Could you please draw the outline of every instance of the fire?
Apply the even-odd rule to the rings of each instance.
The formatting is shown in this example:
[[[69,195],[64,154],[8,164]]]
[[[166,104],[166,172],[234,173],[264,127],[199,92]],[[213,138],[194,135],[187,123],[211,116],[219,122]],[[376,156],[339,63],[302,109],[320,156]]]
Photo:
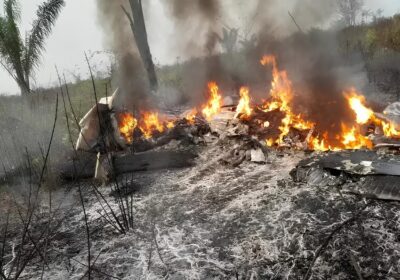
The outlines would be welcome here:
[[[167,128],[169,129],[173,129],[175,126],[175,122],[173,121],[168,121],[166,125]]]
[[[265,66],[270,64],[272,67],[272,74],[273,78],[270,93],[271,100],[262,106],[262,110],[265,112],[269,112],[278,109],[286,115],[282,120],[280,128],[281,133],[274,142],[279,145],[283,143],[285,138],[289,133],[291,127],[301,130],[311,129],[314,125],[313,123],[304,120],[301,115],[294,114],[291,107],[291,103],[293,99],[294,93],[293,87],[286,71],[279,70],[275,56],[264,56],[261,60],[261,64]],[[267,141],[271,144],[272,138]]]
[[[365,97],[357,93],[355,89],[353,88],[349,90],[351,91],[345,93],[345,95],[348,101],[350,108],[355,112],[356,116],[356,122],[359,124],[365,124],[372,119],[374,119],[374,112],[370,109],[368,108],[364,105],[365,101]]]
[[[190,124],[194,124],[195,122],[196,117],[198,113],[197,109],[192,109],[185,117],[185,118]]]
[[[277,59],[272,55],[262,57],[261,65],[272,67],[272,79],[269,99],[256,109],[266,112],[279,111],[283,116],[278,127],[279,131],[276,135],[265,140],[267,146],[278,146],[284,144],[292,130],[303,131],[307,136],[304,142],[311,150],[321,151],[351,149],[373,148],[372,140],[363,134],[366,125],[373,125],[380,128],[386,137],[400,137],[400,132],[393,124],[378,117],[371,108],[367,107],[365,97],[353,88],[344,91],[343,96],[347,99],[348,109],[354,111],[354,120],[342,123],[339,134],[331,134],[327,131],[315,131],[317,124],[306,119],[306,115],[296,114],[293,108],[293,100],[295,96],[293,85],[286,71],[279,69]],[[175,127],[175,121],[156,112],[144,112],[137,120],[133,114],[123,113],[118,116],[120,133],[126,139],[127,143],[132,143],[134,130],[140,130],[146,139],[152,138],[155,132],[162,133]],[[222,96],[216,82],[208,82],[209,99],[204,106],[192,109],[185,117],[190,124],[194,124],[197,116],[202,116],[209,121],[222,110]],[[240,92],[240,97],[235,116],[243,120],[248,120],[253,116],[254,107],[252,107],[249,87],[241,87]],[[259,121],[259,125],[265,128],[276,127],[268,121]]]
[[[399,138],[400,136],[400,131],[398,130],[396,130],[395,126],[391,123],[382,121],[382,128],[385,136],[390,137],[394,137]]]
[[[250,101],[249,88],[247,87],[242,87],[240,90],[240,98],[236,111],[236,116],[234,117],[239,117],[242,119],[247,119],[251,116],[252,112],[252,109],[250,105]]]
[[[142,113],[142,118],[139,125],[139,128],[142,132],[145,138],[147,139],[151,138],[154,132],[157,131],[161,133],[164,132],[165,128],[164,124],[160,121],[158,113],[150,112],[146,112]]]
[[[266,104],[265,109],[273,110],[280,107],[284,110],[290,109],[289,104],[292,100],[294,95],[292,84],[290,80],[286,71],[279,70],[277,62],[275,56],[264,56],[260,63],[264,66],[271,65],[272,67],[272,75],[273,77],[270,94],[273,100],[273,102]]]
[[[337,150],[335,149],[329,145],[327,145],[326,141],[324,138],[327,138],[327,134],[326,133],[323,139],[321,139],[317,137],[311,137],[308,143],[309,148],[316,151],[322,151]]]
[[[342,143],[346,149],[358,149],[365,148],[372,149],[373,145],[372,141],[367,137],[363,135],[358,131],[356,127],[348,128],[343,124],[342,125],[342,132],[343,130],[342,137]]]
[[[273,140],[275,139],[268,139],[267,138],[266,143],[268,147],[272,147],[273,146],[275,141]]]
[[[270,94],[270,100],[264,103],[261,109],[267,112],[278,110],[284,113],[284,117],[281,121],[281,125],[279,126],[280,134],[276,139],[267,139],[267,146],[279,145],[283,144],[286,136],[290,133],[291,127],[302,131],[311,130],[315,127],[315,123],[305,120],[302,115],[297,115],[293,113],[292,102],[294,95],[294,91],[292,83],[289,78],[287,72],[279,69],[277,61],[274,56],[265,56],[260,60],[261,64],[265,66],[272,65],[272,80]],[[342,123],[342,131],[340,135],[335,135],[332,137],[338,140],[336,144],[330,143],[331,136],[327,131],[323,135],[307,137],[306,141],[310,149],[321,151],[349,149],[372,148],[373,145],[371,140],[359,132],[358,125],[366,124],[370,120],[378,121],[372,110],[364,106],[365,98],[354,90],[356,89],[351,89],[344,93],[348,101],[350,107],[356,114],[355,126],[348,127]],[[388,126],[387,130],[391,130]]]
[[[126,112],[128,113],[122,113],[118,115],[118,119],[119,133],[123,136],[127,143],[131,144],[133,141],[133,136],[135,129],[139,129],[142,133],[145,139],[150,139],[153,135],[155,131],[161,133],[169,129],[175,128],[175,123],[173,120],[169,120],[165,117],[160,118],[159,114],[156,112],[142,112],[140,120],[136,119],[132,113]]]
[[[217,84],[215,82],[212,82],[208,83],[208,88],[210,95],[210,97],[207,103],[204,107],[202,111],[202,113],[206,119],[210,121],[213,117],[214,116],[220,112],[222,105],[222,97],[219,92],[219,88]]]
[[[132,143],[133,139],[133,133],[138,123],[137,121],[132,114],[128,113],[122,113],[118,115],[119,123],[119,130],[121,134],[125,139],[127,143]]]
[[[356,119],[357,123],[363,125],[369,122],[374,124],[379,127],[381,127],[385,136],[390,138],[393,137],[400,137],[400,131],[396,130],[396,129],[392,123],[383,120],[378,118],[373,111],[365,105],[366,101],[364,96],[363,96],[354,89],[350,89],[347,93],[346,91],[345,96],[347,99],[351,109],[353,110],[356,115]]]

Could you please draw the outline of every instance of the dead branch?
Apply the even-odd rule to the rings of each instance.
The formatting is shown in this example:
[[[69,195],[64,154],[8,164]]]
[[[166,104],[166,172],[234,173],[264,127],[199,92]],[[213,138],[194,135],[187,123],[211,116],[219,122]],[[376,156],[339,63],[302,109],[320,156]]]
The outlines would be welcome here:
[[[294,23],[298,29],[301,33],[304,33],[302,29],[298,24],[294,17],[290,12],[289,10],[288,13]]]
[[[87,241],[88,253],[88,272],[87,272],[89,280],[91,279],[91,246],[90,235],[90,231],[86,209],[80,184],[78,184],[78,191],[82,208],[84,216],[85,225]],[[70,130],[68,114],[67,113],[66,104],[62,87],[61,79],[58,70],[56,66],[56,70],[59,82],[60,87],[60,91],[62,98],[64,110],[69,136],[70,141],[72,148],[76,154],[76,152],[72,139],[71,130]],[[73,162],[74,173],[77,174],[77,170],[76,167],[75,162]],[[96,100],[96,105],[97,103],[97,98]]]
[[[359,280],[363,280],[365,278],[363,278],[360,266],[353,253],[351,251],[349,252],[350,258],[351,263],[355,270],[359,279]]]
[[[308,280],[310,277],[312,273],[312,268],[314,267],[315,263],[321,254],[326,248],[327,247],[334,236],[336,234],[340,231],[346,226],[351,224],[357,220],[365,209],[371,204],[367,203],[351,217],[348,219],[344,221],[336,227],[335,227],[322,244],[317,250],[314,255],[314,257],[309,267],[308,268],[307,272],[303,279],[304,280]]]

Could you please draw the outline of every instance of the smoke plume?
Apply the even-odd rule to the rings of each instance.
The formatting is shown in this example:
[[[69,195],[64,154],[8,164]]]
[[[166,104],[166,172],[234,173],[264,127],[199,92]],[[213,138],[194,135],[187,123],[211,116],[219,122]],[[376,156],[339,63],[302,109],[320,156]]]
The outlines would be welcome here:
[[[362,86],[363,76],[358,73],[360,69],[348,66],[349,57],[343,58],[335,31],[318,30],[331,24],[337,13],[336,6],[329,0],[314,1],[310,0],[249,0],[245,2],[238,0],[166,0],[157,2],[165,7],[165,15],[174,22],[174,34],[169,41],[169,48],[179,51],[180,56],[189,60],[180,65],[181,71],[181,87],[197,105],[205,99],[204,90],[208,80],[215,80],[226,94],[235,94],[241,85],[251,86],[254,95],[266,98],[269,90],[270,76],[268,68],[262,67],[259,62],[261,57],[266,54],[273,54],[277,56],[280,68],[287,71],[296,91],[295,104],[299,113],[306,113],[310,119],[319,125],[318,130],[340,131],[339,122],[350,120],[351,116],[347,109],[342,92],[350,86]],[[117,55],[119,64],[119,84],[123,92],[137,100],[144,100],[147,87],[144,70],[139,58],[129,24],[120,7],[121,3],[128,7],[126,0],[97,0],[99,4],[99,13],[102,24],[109,39],[109,44]],[[230,52],[222,52],[223,27],[228,31],[237,28],[239,32],[235,49]],[[351,54],[354,63],[358,59]],[[151,18],[145,19],[151,22]]]
[[[97,0],[99,22],[104,30],[105,38],[107,46],[114,52],[117,60],[117,85],[120,89],[121,99],[117,101],[117,106],[127,109],[133,110],[147,106],[146,101],[148,96],[149,88],[144,67],[137,49],[136,45],[129,21],[123,11],[122,6],[129,12],[130,8],[128,0]]]
[[[218,21],[221,11],[220,0],[193,0],[189,1],[185,0],[168,0],[163,2],[166,8],[167,14],[174,20],[176,32],[178,40],[176,40],[176,47],[187,56],[199,56],[212,53],[217,45],[217,41],[215,36],[220,30],[221,26]]]

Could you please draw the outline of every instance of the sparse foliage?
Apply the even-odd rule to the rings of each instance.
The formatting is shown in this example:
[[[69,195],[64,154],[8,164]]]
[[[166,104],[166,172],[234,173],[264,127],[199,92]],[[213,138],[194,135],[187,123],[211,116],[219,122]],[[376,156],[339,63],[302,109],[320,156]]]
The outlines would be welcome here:
[[[219,39],[220,42],[223,48],[227,53],[231,53],[234,51],[238,40],[239,30],[234,28],[230,29],[226,28],[223,28],[223,37]]]
[[[39,66],[41,57],[45,48],[45,39],[49,36],[57,18],[66,1],[62,0],[49,0],[40,5],[37,11],[37,16],[32,25],[32,29],[26,34],[24,39],[18,26],[21,16],[21,10],[18,0],[4,0],[4,16],[0,16],[0,60],[1,64],[17,83],[20,88],[22,95],[30,94],[31,90],[30,80],[34,74],[35,69]]]
[[[357,18],[360,14],[364,5],[364,0],[338,0],[338,11],[341,17],[341,21],[347,26],[355,26]]]

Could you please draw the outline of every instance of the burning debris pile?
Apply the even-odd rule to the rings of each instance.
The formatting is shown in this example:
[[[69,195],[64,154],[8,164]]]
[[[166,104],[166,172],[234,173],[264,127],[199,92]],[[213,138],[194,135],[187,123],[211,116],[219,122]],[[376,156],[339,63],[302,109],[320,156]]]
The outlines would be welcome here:
[[[400,133],[399,124],[368,108],[364,96],[355,89],[351,88],[343,92],[343,97],[346,101],[349,110],[353,116],[353,120],[342,120],[341,116],[337,116],[337,123],[331,123],[331,127],[339,127],[340,133],[336,134],[330,132],[330,127],[326,127],[322,130],[320,125],[307,117],[307,112],[297,113],[294,105],[296,96],[298,96],[288,76],[287,72],[279,69],[277,59],[273,56],[264,56],[261,61],[262,66],[272,66],[272,81],[269,98],[260,105],[254,104],[251,97],[251,91],[249,87],[240,87],[240,99],[235,109],[231,108],[235,113],[233,118],[238,119],[244,124],[248,126],[248,134],[257,137],[259,141],[264,141],[267,146],[290,147],[320,151],[335,151],[349,149],[372,149],[382,138],[391,139],[400,139]],[[166,133],[184,122],[192,125],[196,125],[195,121],[202,120],[212,122],[214,118],[223,111],[223,98],[218,86],[215,82],[209,82],[208,87],[209,99],[206,104],[199,108],[192,109],[180,119],[174,119],[155,112],[148,112],[140,113],[137,119],[133,113],[124,112],[118,114],[118,124],[119,130],[129,146],[139,138],[150,139]]]
[[[272,71],[273,77],[270,94],[270,99],[266,101],[260,106],[251,107],[250,100],[248,96],[248,89],[243,88],[241,92],[241,100],[239,104],[237,113],[240,119],[249,125],[250,131],[259,136],[266,138],[266,142],[268,146],[288,147],[293,147],[318,151],[335,151],[349,149],[360,149],[365,148],[370,149],[374,147],[374,135],[383,135],[388,138],[400,138],[400,130],[396,129],[395,124],[378,117],[374,112],[365,105],[365,98],[353,88],[345,91],[342,96],[346,98],[349,109],[353,111],[354,119],[352,122],[342,122],[339,115],[337,119],[338,123],[333,123],[331,127],[340,125],[341,129],[341,134],[332,134],[327,127],[325,131],[317,129],[319,124],[307,119],[307,111],[303,114],[298,114],[294,113],[294,106],[295,91],[286,71],[279,70],[275,56],[266,56],[260,61],[264,65],[272,65]]]
[[[376,113],[367,106],[365,97],[354,88],[343,90],[342,97],[345,108],[341,108],[350,116],[328,116],[330,121],[323,124],[315,120],[305,108],[301,113],[296,102],[302,95],[296,91],[286,71],[280,69],[275,56],[269,55],[262,58],[260,62],[263,66],[272,68],[272,79],[268,99],[259,101],[252,99],[251,88],[246,86],[241,87],[239,91],[239,100],[237,104],[225,106],[222,92],[216,82],[209,82],[207,88],[208,99],[205,103],[178,116],[164,114],[155,110],[143,111],[139,110],[135,112],[113,106],[118,96],[118,91],[110,99],[102,99],[85,117],[81,123],[83,128],[77,146],[78,150],[94,151],[104,155],[110,153],[140,153],[166,146],[173,141],[181,143],[184,151],[187,144],[208,144],[212,138],[223,139],[229,138],[234,140],[225,142],[232,147],[220,161],[236,166],[245,160],[264,163],[268,148],[319,151],[334,151],[368,149],[387,147],[398,149],[400,141],[400,127],[396,119],[386,114]],[[341,106],[333,103],[329,106]],[[324,115],[325,111],[318,114]]]

